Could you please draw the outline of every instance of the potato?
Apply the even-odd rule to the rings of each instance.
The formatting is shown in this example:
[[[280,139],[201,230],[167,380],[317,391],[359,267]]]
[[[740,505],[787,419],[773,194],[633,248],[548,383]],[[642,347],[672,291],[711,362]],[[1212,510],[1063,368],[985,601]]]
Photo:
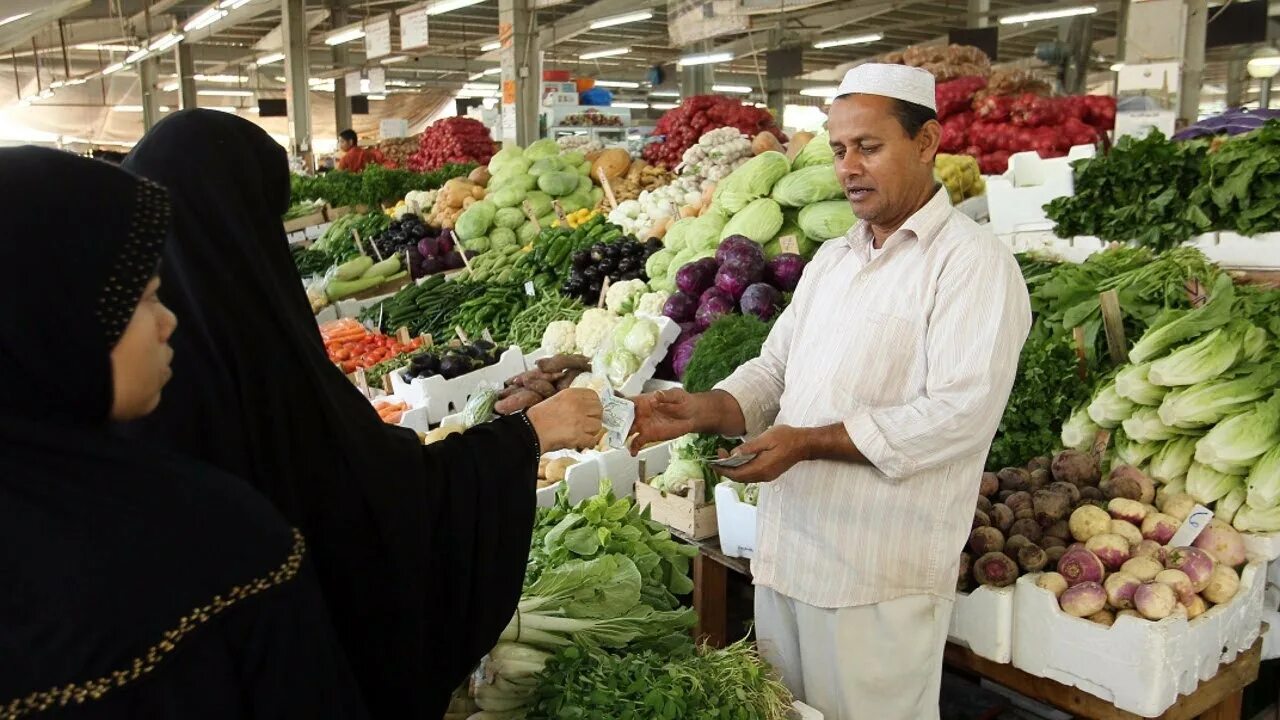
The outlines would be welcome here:
[[[577,461],[571,458],[565,457],[552,460],[548,465],[546,471],[546,479],[551,482],[558,482],[564,480],[569,467],[575,465]]]

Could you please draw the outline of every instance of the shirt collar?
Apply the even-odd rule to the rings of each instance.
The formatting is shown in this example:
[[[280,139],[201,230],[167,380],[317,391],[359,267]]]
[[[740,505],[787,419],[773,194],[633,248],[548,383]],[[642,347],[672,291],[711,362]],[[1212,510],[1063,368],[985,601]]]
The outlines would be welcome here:
[[[920,241],[922,246],[927,248],[941,229],[952,209],[949,193],[943,185],[938,184],[934,194],[926,204],[910,216],[894,234],[890,236],[890,240],[905,237],[904,233],[909,233]],[[844,241],[849,247],[854,249],[871,244],[873,238],[869,224],[865,221],[859,220],[844,237]],[[887,239],[885,247],[890,244]]]

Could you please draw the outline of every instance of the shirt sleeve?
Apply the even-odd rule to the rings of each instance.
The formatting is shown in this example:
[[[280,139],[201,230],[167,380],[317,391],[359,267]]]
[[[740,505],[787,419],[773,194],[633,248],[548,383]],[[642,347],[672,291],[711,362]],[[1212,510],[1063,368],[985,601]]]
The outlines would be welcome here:
[[[928,321],[926,348],[928,373],[923,395],[903,405],[862,409],[843,423],[853,443],[875,467],[891,478],[905,477],[979,452],[990,444],[1004,409],[1015,376],[1019,354],[1030,327],[1030,308],[1026,288],[1016,264],[1005,250],[975,238],[948,264],[940,277],[933,310]]]

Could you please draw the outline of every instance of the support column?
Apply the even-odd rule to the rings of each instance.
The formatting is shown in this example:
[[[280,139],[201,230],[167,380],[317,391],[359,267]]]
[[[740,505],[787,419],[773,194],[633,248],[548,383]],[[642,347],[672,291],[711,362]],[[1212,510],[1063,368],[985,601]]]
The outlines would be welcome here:
[[[157,86],[158,74],[158,60],[154,57],[146,57],[138,63],[141,92],[141,103],[143,110],[143,121],[144,131],[148,131],[160,120],[159,101],[159,91]]]
[[[968,0],[967,12],[969,16],[967,24],[968,28],[985,28],[989,26],[990,0]]]
[[[693,65],[680,68],[680,86],[682,97],[686,98],[696,95],[703,95],[709,93],[712,84],[711,77],[711,65]]]
[[[786,93],[783,89],[783,81],[780,79],[765,79],[766,86],[765,90],[766,98],[766,103],[770,111],[774,116],[775,120],[780,128],[783,124],[785,105]]]
[[[1264,78],[1260,80],[1260,85],[1259,108],[1265,110],[1270,109],[1271,95],[1273,78]]]
[[[349,52],[345,43],[333,47],[332,56],[335,67],[345,71],[334,80],[335,89],[333,98],[335,116],[335,134],[352,127],[352,113],[348,90],[345,80],[345,73],[349,60]],[[349,22],[349,16],[345,0],[334,0],[331,4],[331,17],[333,27],[345,27]],[[360,89],[355,87],[353,91],[358,94]]]
[[[1179,99],[1180,103],[1178,125],[1182,127],[1195,123],[1198,118],[1201,89],[1204,77],[1208,11],[1207,0],[1187,0],[1186,33]]]
[[[1087,90],[1088,70],[1093,41],[1092,32],[1092,15],[1077,16],[1070,21],[1067,39],[1070,55],[1070,60],[1067,71],[1064,75],[1063,82],[1066,93],[1074,95],[1084,94]]]
[[[198,106],[194,67],[193,48],[185,43],[180,43],[174,47],[175,57],[175,64],[177,71],[179,83],[179,104],[182,109],[193,109]]]
[[[539,138],[539,121],[541,77],[541,65],[533,20],[533,0],[499,0],[499,22],[498,35],[504,46],[500,52],[501,77],[502,140],[525,146]]]
[[[310,169],[312,165],[312,131],[310,103],[307,30],[305,14],[305,0],[281,0],[282,9],[283,48],[286,55],[285,61],[286,91],[288,106],[290,150],[304,159],[304,166]]]
[[[1248,87],[1249,77],[1247,73],[1247,59],[1237,57],[1230,60],[1227,67],[1226,94],[1225,103],[1228,108],[1237,108],[1243,105],[1246,91]]]

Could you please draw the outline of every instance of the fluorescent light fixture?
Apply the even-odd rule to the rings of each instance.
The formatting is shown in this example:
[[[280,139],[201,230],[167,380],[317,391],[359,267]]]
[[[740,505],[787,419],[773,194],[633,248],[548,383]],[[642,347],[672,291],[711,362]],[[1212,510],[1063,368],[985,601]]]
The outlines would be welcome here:
[[[873,43],[880,41],[884,37],[882,33],[872,33],[853,36],[849,36],[814,42],[813,47],[817,49],[823,49],[835,47]]]
[[[380,101],[386,100],[386,95],[380,94],[371,94],[366,96],[369,100],[373,100]]]
[[[254,92],[247,90],[219,90],[211,89],[209,90],[198,90],[196,94],[203,96],[232,97],[252,97]]]
[[[999,23],[1005,25],[1026,23],[1092,14],[1097,12],[1097,6],[1080,6],[1078,7],[1023,13],[999,17]]]
[[[707,53],[690,55],[679,58],[676,65],[681,66],[712,64],[731,61],[735,57],[733,53],[729,52],[713,52]]]
[[[673,109],[679,107],[679,105],[675,103],[661,102],[655,102],[650,104],[650,108],[658,110],[666,110]]]
[[[713,92],[735,94],[749,94],[754,90],[749,86],[715,84],[712,87]]]
[[[1110,65],[1109,69],[1113,72],[1118,72],[1126,65],[1122,62],[1117,62]]]
[[[260,67],[282,61],[285,59],[285,53],[281,52],[273,52],[256,59],[255,66]]]
[[[209,109],[223,112],[231,114],[237,114],[238,108],[234,106],[212,106],[205,109]]]
[[[114,63],[102,69],[102,75],[106,76],[112,74],[121,70],[125,67],[125,63]]]
[[[836,97],[838,93],[838,87],[834,86],[820,86],[814,87],[802,88],[799,92],[800,95],[808,97],[828,98],[828,99]]]
[[[158,109],[162,112],[170,112],[172,107],[164,105],[160,105]]]
[[[588,52],[578,55],[579,59],[584,60],[591,60],[595,59],[619,56],[627,54],[631,52],[630,47],[623,47],[619,48],[613,48]]]
[[[380,61],[380,64],[387,65],[402,63],[410,60],[410,56],[400,55],[386,57]]]
[[[325,37],[324,42],[326,45],[335,46],[356,40],[364,38],[366,34],[362,26],[358,25],[354,25],[343,28],[331,33]]]
[[[492,67],[482,71],[482,76],[489,76],[500,75],[502,71],[501,67]]]
[[[679,98],[681,95],[679,91],[671,90],[652,90],[649,94],[654,97],[668,97]]]
[[[481,80],[486,75],[482,72],[478,72],[468,76],[468,81],[474,81]]]
[[[498,83],[470,82],[463,85],[463,90],[486,92],[490,91],[495,92],[500,89]]]
[[[485,0],[441,0],[426,9],[426,15],[438,15],[478,4]]]
[[[233,0],[232,5],[227,9],[231,10],[235,10],[251,2],[251,0]]]
[[[620,102],[616,101],[612,103],[610,107],[632,109],[648,109],[649,107],[648,103],[636,102]]]
[[[31,12],[25,12],[0,19],[0,26],[15,22],[31,15]]]
[[[480,47],[481,52],[489,52],[501,49],[502,45],[500,41],[494,40],[484,44]]]
[[[74,49],[80,50],[93,51],[130,52],[138,49],[137,46],[118,44],[87,43],[75,45]]]
[[[84,84],[88,82],[88,78],[71,78],[61,81],[55,81],[50,83],[50,87],[55,89],[80,85]]]
[[[125,58],[125,63],[130,64],[134,63],[144,58],[150,54],[150,50],[143,48],[134,52]]]
[[[148,49],[152,52],[160,52],[170,48],[176,45],[184,39],[182,34],[169,33],[150,44]]]
[[[173,92],[178,90],[180,86],[180,82],[171,82],[167,83],[160,88],[162,92]]]
[[[143,112],[143,107],[140,105],[116,105],[111,108],[113,111],[127,113],[139,113]]]
[[[54,97],[54,91],[52,87],[50,87],[42,90],[37,96],[41,99],[48,99]]]
[[[215,7],[210,7],[198,14],[183,26],[184,32],[190,32],[210,26],[228,14],[225,10],[221,10]]]
[[[611,88],[634,89],[638,89],[641,85],[637,82],[627,81],[597,80],[593,83],[599,87]]]
[[[238,84],[248,82],[249,78],[245,76],[224,74],[204,75],[206,74],[196,74],[192,76],[194,80],[205,82],[228,84]]]
[[[593,22],[589,26],[590,29],[595,30],[635,22],[651,19],[653,17],[653,13],[649,11],[640,11],[601,19]]]

